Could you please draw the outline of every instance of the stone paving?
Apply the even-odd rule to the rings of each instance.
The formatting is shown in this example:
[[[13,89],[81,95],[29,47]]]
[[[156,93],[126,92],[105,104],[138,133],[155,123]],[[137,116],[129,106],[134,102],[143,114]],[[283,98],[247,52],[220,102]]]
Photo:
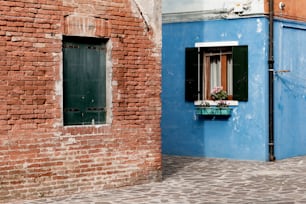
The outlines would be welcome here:
[[[109,190],[104,190],[96,192],[71,195],[70,196],[51,198],[45,198],[40,200],[19,202],[17,204],[121,204],[180,204],[231,203],[264,203],[281,204],[306,203],[306,157],[300,157],[277,161],[272,163],[268,162],[240,161],[234,161],[230,160],[169,156],[164,156],[163,163],[163,181],[148,184]]]

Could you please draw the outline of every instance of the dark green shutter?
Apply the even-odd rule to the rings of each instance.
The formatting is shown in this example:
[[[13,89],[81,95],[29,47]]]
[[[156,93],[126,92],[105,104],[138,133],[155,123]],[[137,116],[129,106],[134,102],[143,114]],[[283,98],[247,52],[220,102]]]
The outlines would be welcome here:
[[[63,75],[64,81],[63,80],[64,100],[64,125],[79,125],[98,124],[105,123],[106,111],[105,112],[106,102],[106,65],[105,48],[103,44],[99,43],[99,44],[79,42],[65,42],[63,47],[64,61]]]
[[[233,99],[236,100],[243,101],[247,101],[248,99],[248,47],[246,46],[235,46],[237,47],[233,47],[233,54],[232,52],[233,58]]]
[[[192,101],[192,102],[198,99],[198,48],[186,48],[185,55],[185,100],[188,101]]]

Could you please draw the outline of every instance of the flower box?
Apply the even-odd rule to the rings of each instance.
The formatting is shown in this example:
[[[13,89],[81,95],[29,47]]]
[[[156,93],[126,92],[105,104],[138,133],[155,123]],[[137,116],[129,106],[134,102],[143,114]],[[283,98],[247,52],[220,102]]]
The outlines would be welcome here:
[[[206,116],[230,116],[232,111],[232,109],[228,107],[224,108],[216,107],[197,107],[196,110],[196,114]]]

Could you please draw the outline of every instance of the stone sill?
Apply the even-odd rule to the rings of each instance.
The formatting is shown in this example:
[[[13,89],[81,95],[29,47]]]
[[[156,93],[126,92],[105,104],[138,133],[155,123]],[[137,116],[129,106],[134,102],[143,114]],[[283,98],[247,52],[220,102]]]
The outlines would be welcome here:
[[[216,105],[220,102],[219,100],[215,101],[211,100],[197,100],[199,101],[195,101],[194,104],[195,106],[199,106],[203,104],[208,103],[211,105],[209,106],[218,106]],[[235,100],[222,100],[224,101],[230,106],[238,106],[239,104],[239,102]]]

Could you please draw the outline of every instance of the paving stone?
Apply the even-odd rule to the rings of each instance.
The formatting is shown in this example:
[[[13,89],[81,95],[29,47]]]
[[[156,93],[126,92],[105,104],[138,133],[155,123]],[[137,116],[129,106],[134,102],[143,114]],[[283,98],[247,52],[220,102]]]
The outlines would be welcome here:
[[[18,202],[18,204],[86,204],[170,204],[205,204],[228,203],[291,204],[306,203],[306,157],[298,157],[274,162],[236,161],[221,159],[195,158],[190,157],[163,156],[163,181],[141,185],[109,190],[104,190],[88,193],[82,193],[68,196],[52,198],[44,198],[39,200]]]

